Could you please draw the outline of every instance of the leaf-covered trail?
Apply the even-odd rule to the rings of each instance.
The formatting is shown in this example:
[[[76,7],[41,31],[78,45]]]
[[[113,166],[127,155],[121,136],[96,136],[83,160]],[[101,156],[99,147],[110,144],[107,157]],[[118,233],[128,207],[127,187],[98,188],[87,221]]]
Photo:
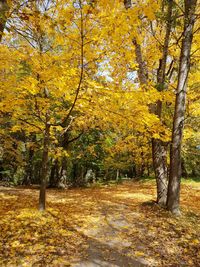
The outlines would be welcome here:
[[[125,230],[132,227],[132,226],[126,217],[127,211],[127,207],[124,205],[111,205],[110,206],[108,202],[107,205],[103,204],[102,207],[102,212],[97,219],[92,222],[90,227],[83,230],[84,233],[87,238],[87,244],[89,245],[87,251],[87,259],[76,264],[74,264],[74,267],[95,267],[100,266],[105,267],[114,266],[112,267],[123,266],[143,266],[148,263],[142,258],[135,260],[132,254],[129,255],[129,249],[133,243],[130,240],[124,239],[123,233],[127,231]],[[136,214],[130,213],[134,216]]]
[[[189,185],[184,185],[182,192],[183,216],[177,219],[170,216],[151,201],[155,198],[155,187],[153,182],[128,182],[122,185],[117,185],[100,188],[79,189],[71,190],[48,190],[47,197],[48,209],[43,215],[36,210],[38,193],[37,189],[13,188],[0,188],[1,205],[0,210],[0,240],[2,245],[0,249],[0,266],[72,266],[76,267],[107,266],[200,266],[200,215],[199,211],[200,195],[200,185],[196,183]]]

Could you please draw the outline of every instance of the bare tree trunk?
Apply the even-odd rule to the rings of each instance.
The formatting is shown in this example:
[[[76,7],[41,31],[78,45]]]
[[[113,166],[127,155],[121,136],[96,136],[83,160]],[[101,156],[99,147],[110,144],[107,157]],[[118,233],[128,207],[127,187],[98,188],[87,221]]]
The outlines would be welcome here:
[[[33,171],[33,162],[34,150],[31,146],[29,149],[28,162],[26,167],[25,176],[23,182],[24,185],[30,185],[32,183]]]
[[[181,158],[181,165],[182,173],[182,177],[187,178],[188,176],[188,175],[185,163],[185,160],[182,156]]]
[[[157,203],[162,206],[166,206],[167,198],[167,186],[168,182],[167,171],[167,161],[166,159],[167,153],[166,147],[161,140],[157,139],[152,139],[152,151],[153,165],[156,179],[157,187]],[[166,74],[166,69],[168,50],[171,31],[172,10],[173,2],[172,0],[168,0],[167,22],[166,29],[163,51],[162,60],[161,58],[158,71],[157,82],[157,89],[161,91],[164,89]],[[141,46],[137,42],[135,38],[133,40],[134,47],[135,45],[136,60],[138,64],[138,77],[141,85],[144,85],[148,83],[148,72],[145,60],[143,60]],[[154,107],[150,107],[151,112],[152,112],[160,118],[162,113],[162,102],[158,101]],[[131,0],[124,0],[124,4],[126,9],[131,8]]]
[[[56,188],[58,185],[60,179],[59,174],[59,163],[58,159],[55,159],[52,164],[51,169],[50,175],[49,178],[49,187],[52,188]]]
[[[162,145],[162,141],[157,139],[153,139],[152,142],[152,153],[154,169],[155,174],[156,178],[157,186],[157,203],[161,206],[166,206],[167,196],[167,186],[168,182],[167,175],[167,166],[166,157],[167,151],[164,145]]]
[[[153,160],[154,170],[157,182],[157,203],[162,206],[166,206],[167,200],[168,177],[167,172],[167,150],[166,146],[161,140],[157,139],[153,139],[152,142],[152,148]],[[173,0],[168,0],[167,22],[166,29],[162,58],[160,61],[157,77],[157,89],[161,91],[165,88],[166,70],[167,60],[169,44],[171,31],[172,18],[172,14]],[[162,103],[159,99],[156,104],[156,106],[154,112],[160,119],[162,115]]]
[[[6,0],[0,0],[0,42],[1,42],[3,34],[3,33],[5,26],[7,18],[7,13],[9,9],[8,5]]]
[[[119,181],[120,174],[119,169],[117,169],[116,176],[116,181]]]
[[[44,211],[45,210],[46,202],[46,189],[47,179],[47,175],[48,169],[47,171],[48,163],[48,159],[49,145],[50,133],[50,129],[49,116],[47,111],[46,117],[45,130],[44,134],[43,149],[42,161],[41,174],[41,183],[40,187],[39,204],[39,209],[40,211]]]
[[[180,59],[179,67],[178,80],[176,95],[176,99],[174,115],[173,123],[172,140],[170,158],[170,173],[168,189],[167,207],[169,211],[176,215],[180,215],[180,210],[179,206],[180,200],[180,193],[181,171],[181,150],[182,136],[184,124],[184,120],[186,103],[186,93],[188,76],[190,68],[190,55],[193,36],[193,29],[195,21],[195,11],[197,0],[185,0],[184,28]]]

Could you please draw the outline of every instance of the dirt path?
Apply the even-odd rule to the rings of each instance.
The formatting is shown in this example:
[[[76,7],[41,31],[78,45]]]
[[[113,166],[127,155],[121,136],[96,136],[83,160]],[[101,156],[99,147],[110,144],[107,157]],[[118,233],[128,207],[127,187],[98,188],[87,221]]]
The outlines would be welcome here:
[[[87,259],[76,262],[71,266],[76,267],[125,267],[132,266],[136,267],[149,266],[149,263],[141,257],[136,260],[131,254],[130,249],[132,245],[132,242],[122,237],[126,229],[133,227],[124,215],[128,213],[128,207],[124,205],[113,205],[113,203],[106,204],[98,203],[102,206],[102,211],[99,215],[97,220],[95,224],[88,229],[84,229],[83,233],[87,238],[88,249],[87,250]],[[133,212],[129,211],[129,214],[137,218],[138,214]]]
[[[117,267],[119,266],[121,267],[136,266],[134,267],[147,266],[144,264],[140,261],[133,260],[133,259],[129,257],[124,255],[114,248],[109,244],[107,245],[103,245],[99,242],[95,240],[89,239],[88,242],[89,246],[88,251],[88,259],[74,264],[71,266],[78,267]]]

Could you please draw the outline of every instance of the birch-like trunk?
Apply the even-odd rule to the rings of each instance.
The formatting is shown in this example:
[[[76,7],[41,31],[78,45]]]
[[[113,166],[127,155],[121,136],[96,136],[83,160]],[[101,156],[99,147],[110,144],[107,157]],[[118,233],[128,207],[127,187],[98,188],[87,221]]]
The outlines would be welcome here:
[[[191,48],[193,36],[193,29],[195,21],[195,11],[197,0],[185,0],[184,27],[183,37],[181,49],[179,68],[178,79],[176,94],[175,110],[174,113],[173,123],[172,140],[170,156],[170,173],[168,189],[168,193],[167,206],[168,210],[174,214],[179,215],[180,213],[179,203],[180,201],[180,193],[181,171],[181,150],[182,136],[184,124],[184,120],[186,103],[186,93],[188,76],[190,68],[190,58]]]

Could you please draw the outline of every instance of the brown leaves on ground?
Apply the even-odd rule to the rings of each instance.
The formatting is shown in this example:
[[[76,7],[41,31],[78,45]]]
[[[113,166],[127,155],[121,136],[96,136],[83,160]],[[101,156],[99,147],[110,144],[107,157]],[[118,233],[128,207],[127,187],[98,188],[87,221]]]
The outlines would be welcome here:
[[[49,208],[46,212],[42,213],[38,211],[35,207],[37,203],[37,191],[29,189],[6,189],[8,190],[2,189],[0,194],[1,200],[0,241],[1,239],[0,254],[0,266],[69,266],[72,259],[81,255],[83,240],[82,235],[70,227],[71,223],[66,213],[66,216],[58,216],[59,213],[54,210]],[[54,194],[55,199],[57,193],[59,196],[59,191]]]
[[[182,190],[182,216],[178,218],[173,217],[166,211],[157,206],[152,200],[155,199],[155,187],[153,181],[149,182],[128,182],[121,185],[117,185],[100,188],[96,188],[69,190],[47,190],[47,212],[41,213],[36,210],[38,193],[36,189],[16,188],[0,188],[1,205],[0,210],[0,241],[2,245],[0,249],[0,266],[70,266],[77,262],[81,262],[87,259],[92,259],[99,256],[103,262],[114,263],[118,266],[133,266],[132,260],[136,260],[145,266],[200,266],[200,214],[199,210],[200,196],[200,183],[184,184]]]

